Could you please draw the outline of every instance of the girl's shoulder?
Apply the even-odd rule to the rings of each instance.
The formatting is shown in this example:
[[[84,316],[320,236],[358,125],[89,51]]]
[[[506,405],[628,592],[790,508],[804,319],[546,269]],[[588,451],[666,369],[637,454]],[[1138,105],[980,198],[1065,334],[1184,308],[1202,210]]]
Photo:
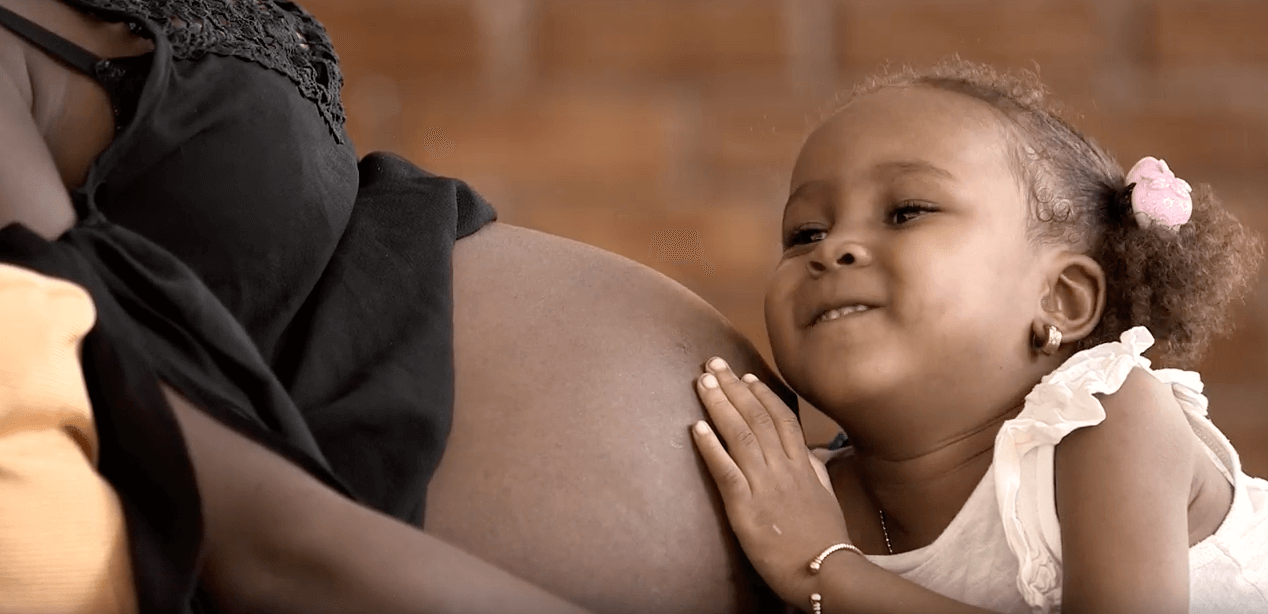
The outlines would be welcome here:
[[[1103,401],[1108,397],[1122,395],[1135,397],[1167,390],[1185,412],[1198,416],[1206,416],[1208,403],[1203,393],[1204,386],[1199,373],[1175,369],[1153,369],[1150,361],[1142,353],[1154,344],[1154,338],[1145,327],[1135,327],[1123,333],[1117,341],[1104,343],[1072,355],[1065,363],[1044,377],[1026,397],[1024,409],[1018,417],[1007,424],[1005,430],[1022,428],[1031,429],[1036,424],[1046,425],[1067,433],[1071,430],[1100,423],[1105,418]],[[1148,410],[1150,403],[1127,404]]]
[[[1008,542],[1021,563],[1019,586],[1028,604],[1045,609],[1060,605],[1063,552],[1062,528],[1068,523],[1078,524],[1078,509],[1067,508],[1059,521],[1057,515],[1059,493],[1054,478],[1059,464],[1073,476],[1099,476],[1095,481],[1076,480],[1090,500],[1113,481],[1120,496],[1128,498],[1123,476],[1153,475],[1157,492],[1187,491],[1192,480],[1193,454],[1200,445],[1194,435],[1197,422],[1205,422],[1207,403],[1198,373],[1168,369],[1155,370],[1143,353],[1155,340],[1144,326],[1124,331],[1120,338],[1077,353],[1048,375],[1027,395],[1022,413],[1002,426],[996,438],[994,464],[996,495]],[[1058,459],[1057,447],[1072,431],[1098,426],[1063,455]],[[1120,459],[1111,467],[1104,466],[1104,458]],[[1121,515],[1130,506],[1119,505]],[[1074,481],[1065,480],[1066,492]],[[1173,445],[1183,440],[1194,445]]]

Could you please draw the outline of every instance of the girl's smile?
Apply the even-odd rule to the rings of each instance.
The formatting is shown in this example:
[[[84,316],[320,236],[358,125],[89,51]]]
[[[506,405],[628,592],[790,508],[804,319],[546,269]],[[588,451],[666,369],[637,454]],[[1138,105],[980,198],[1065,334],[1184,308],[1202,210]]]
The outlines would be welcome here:
[[[826,311],[816,319],[814,324],[817,325],[847,317],[871,311],[878,308],[863,304],[847,304],[846,306],[834,308]]]
[[[1193,190],[1159,159],[1147,156],[1126,175],[1110,153],[1067,121],[1031,72],[1017,77],[955,59],[930,69],[885,75],[869,82],[806,140],[793,171],[781,229],[783,253],[767,289],[765,318],[775,360],[787,384],[846,431],[849,444],[824,460],[834,498],[825,498],[816,469],[807,460],[797,418],[756,379],[711,364],[697,388],[714,426],[699,422],[692,431],[743,548],[768,584],[794,606],[810,603],[812,611],[954,612],[1268,610],[1268,559],[1261,548],[1228,549],[1210,542],[1267,544],[1268,483],[1241,472],[1232,445],[1208,420],[1197,373],[1150,365],[1187,366],[1229,323],[1232,301],[1244,296],[1262,255],[1262,241],[1221,207],[1208,187]],[[1154,327],[1165,335],[1155,358],[1142,355],[1155,342]]]
[[[1014,176],[1009,156],[1013,146],[997,113],[985,104],[962,95],[928,88],[889,88],[857,99],[808,138],[794,170],[782,229],[784,252],[767,291],[767,322],[776,361],[790,384],[854,435],[861,426],[848,413],[883,414],[890,410],[909,412],[915,424],[942,405],[990,408],[1013,400],[976,398],[978,391],[1017,387],[980,385],[983,377],[1015,382],[1030,353],[1030,329],[1042,283],[1038,253],[1026,236],[1029,209],[1019,182],[1000,182],[999,176]],[[865,402],[869,412],[847,412]]]

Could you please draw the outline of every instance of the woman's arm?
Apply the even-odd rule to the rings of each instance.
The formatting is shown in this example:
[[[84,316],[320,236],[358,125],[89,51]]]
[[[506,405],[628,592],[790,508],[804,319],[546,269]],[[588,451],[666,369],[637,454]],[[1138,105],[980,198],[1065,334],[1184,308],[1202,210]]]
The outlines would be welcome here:
[[[1062,608],[1064,612],[1179,613],[1189,611],[1188,506],[1194,468],[1192,432],[1169,387],[1139,368],[1134,369],[1118,392],[1101,398],[1107,418],[1100,424],[1073,432],[1057,445],[1055,459],[1057,509],[1061,525],[1064,578]]]
[[[224,611],[310,614],[362,612],[389,614],[423,613],[498,614],[507,613],[580,614],[583,610],[410,526],[345,499],[287,461],[215,421],[167,387],[164,392],[175,411],[190,450],[204,506],[206,557],[203,579]]]
[[[173,399],[195,461],[206,510],[209,580],[221,589],[222,600],[231,611],[302,612],[464,612],[505,611],[578,612],[577,608],[431,537],[343,499],[295,467],[206,417],[180,399]],[[16,221],[50,240],[74,225],[74,211],[54,157],[34,117],[35,95],[26,61],[24,44],[7,30],[0,28],[0,227]]]

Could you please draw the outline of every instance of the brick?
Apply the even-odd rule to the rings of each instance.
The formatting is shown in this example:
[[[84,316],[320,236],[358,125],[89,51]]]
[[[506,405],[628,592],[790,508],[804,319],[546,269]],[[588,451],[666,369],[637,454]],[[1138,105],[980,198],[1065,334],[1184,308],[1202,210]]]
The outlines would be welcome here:
[[[1204,174],[1194,177],[1196,183],[1205,183],[1210,184],[1224,207],[1234,214],[1241,222],[1255,231],[1268,236],[1268,177],[1233,174]],[[1268,293],[1265,293],[1263,303],[1268,310]],[[1268,322],[1268,312],[1265,312],[1265,321]]]
[[[346,129],[357,149],[363,154],[369,151],[380,150],[400,151],[404,145],[401,139],[400,120],[406,112],[400,81],[382,74],[359,72],[346,73],[342,96],[346,114]]]
[[[1263,367],[1268,361],[1268,352],[1264,352],[1264,344],[1268,342],[1268,327],[1263,323],[1268,311],[1262,304],[1239,306],[1236,310],[1237,328],[1232,336],[1215,341],[1197,369],[1203,376],[1203,380],[1211,384],[1230,385],[1252,384],[1262,380]],[[1260,282],[1257,294],[1266,294],[1264,284]],[[1254,297],[1256,303],[1262,302],[1264,298]]]
[[[484,62],[483,46],[473,3],[463,0],[376,0],[370,2],[348,2],[344,0],[309,0],[303,5],[320,20],[330,33],[345,73],[379,73],[397,77],[420,74],[435,78],[470,77],[481,70]]]
[[[618,180],[606,177],[576,178],[564,179],[497,179],[497,190],[488,190],[491,201],[499,210],[513,216],[504,218],[509,222],[530,226],[588,242],[586,233],[592,233],[597,226],[604,232],[621,232],[623,223],[632,215],[666,220],[669,213],[666,204],[675,198],[674,194],[664,186],[648,181]],[[634,227],[625,227],[626,232]]]
[[[801,146],[807,136],[820,122],[819,106],[788,96],[763,96],[760,89],[746,93],[728,92],[707,97],[701,124],[701,150],[710,173],[773,173],[785,181],[795,162]]]
[[[1213,71],[1196,68],[1160,68],[1152,70],[1126,72],[1099,80],[1097,97],[1070,105],[1073,122],[1115,152],[1123,164],[1129,165],[1144,155],[1163,157],[1183,176],[1198,178],[1203,175],[1235,180],[1258,177],[1268,162],[1268,114],[1262,103],[1268,93],[1268,79],[1261,71],[1232,69]]]
[[[1125,71],[1103,77],[1098,83],[1101,100],[1122,106],[1149,106],[1206,113],[1214,115],[1229,113],[1236,115],[1268,115],[1263,103],[1268,96],[1268,71],[1251,67],[1222,66],[1215,70],[1208,67],[1157,67],[1145,70]]]
[[[1256,381],[1234,385],[1212,385],[1205,391],[1210,402],[1209,415],[1215,425],[1222,430],[1239,453],[1245,473],[1257,477],[1268,476],[1268,406],[1264,401],[1268,396],[1268,383]]]
[[[1268,65],[1268,45],[1264,45],[1263,32],[1268,23],[1268,5],[1259,0],[1159,0],[1149,4],[1152,14],[1153,34],[1150,38],[1150,55],[1159,66],[1175,66],[1179,65],[1202,66],[1226,64],[1263,66]]]
[[[637,2],[609,2],[590,0],[543,0],[539,5],[535,26],[535,55],[545,75],[619,75],[620,79],[701,77],[725,73],[758,71],[777,72],[782,70],[788,56],[779,0],[641,0]]]
[[[1002,66],[1031,68],[1037,61],[1043,74],[1094,70],[1102,58],[1105,41],[1099,32],[1095,10],[1089,0],[1018,0],[1007,2],[989,0],[839,0],[835,20],[838,57],[843,64],[871,72],[883,64],[927,64],[958,53],[963,58]]]
[[[534,90],[514,98],[491,99],[475,93],[460,95],[436,95],[433,84],[422,80],[405,94],[407,113],[401,120],[408,155],[440,172],[457,176],[495,174],[507,180],[562,180],[602,177],[614,180],[662,181],[667,173],[667,158],[672,145],[666,119],[673,111],[673,101],[652,93],[627,94],[617,91],[562,91]]]
[[[1160,102],[1157,107],[1132,110],[1113,109],[1095,110],[1088,113],[1080,124],[1088,133],[1111,149],[1127,167],[1146,154],[1163,158],[1182,176],[1197,178],[1214,173],[1245,173],[1252,176],[1261,172],[1268,164],[1268,114],[1241,112],[1206,112],[1201,110],[1168,108]]]
[[[731,214],[725,205],[693,211],[664,210],[653,212],[618,198],[589,206],[569,206],[540,203],[524,219],[533,228],[585,242],[622,255],[667,273],[690,275],[700,286],[729,291],[739,288],[762,290],[779,254],[777,226],[773,226],[768,216],[759,216],[739,210]],[[656,253],[654,242],[656,236],[667,231],[683,231],[699,242],[701,255],[710,265],[706,267],[694,262],[672,262],[663,254]]]

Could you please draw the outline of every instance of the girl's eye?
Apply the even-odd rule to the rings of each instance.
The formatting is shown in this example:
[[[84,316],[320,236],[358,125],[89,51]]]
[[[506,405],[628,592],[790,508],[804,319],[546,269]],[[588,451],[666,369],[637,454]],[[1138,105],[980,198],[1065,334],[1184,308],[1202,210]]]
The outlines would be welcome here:
[[[923,215],[937,211],[934,207],[922,203],[912,202],[905,202],[899,204],[890,210],[887,215],[887,222],[896,226],[900,226],[909,222]]]
[[[817,240],[821,240],[823,235],[828,234],[825,230],[814,228],[802,228],[791,232],[784,238],[784,248],[788,249],[792,247],[805,244]]]

